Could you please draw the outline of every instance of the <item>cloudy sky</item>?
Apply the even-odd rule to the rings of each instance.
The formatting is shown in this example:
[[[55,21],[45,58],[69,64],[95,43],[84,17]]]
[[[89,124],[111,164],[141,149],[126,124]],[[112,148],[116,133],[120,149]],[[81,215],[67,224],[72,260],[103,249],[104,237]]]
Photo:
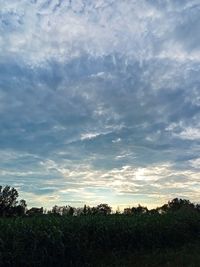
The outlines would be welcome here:
[[[157,206],[175,197],[187,198],[195,202],[200,201],[200,18],[200,0],[66,0],[0,0],[0,181],[2,185],[8,184],[17,188],[21,198],[25,198],[30,206],[38,206],[51,207],[55,204],[81,206],[85,203],[92,205],[108,203],[114,207],[118,206],[123,207],[140,203],[149,207]]]

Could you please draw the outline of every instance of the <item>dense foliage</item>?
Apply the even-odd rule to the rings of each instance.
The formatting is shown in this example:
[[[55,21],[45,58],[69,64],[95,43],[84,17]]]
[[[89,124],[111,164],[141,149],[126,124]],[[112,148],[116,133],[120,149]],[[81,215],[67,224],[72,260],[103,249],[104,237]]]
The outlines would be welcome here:
[[[96,266],[95,262],[99,255],[131,253],[135,253],[142,250],[149,250],[177,248],[189,243],[199,242],[200,236],[200,213],[194,210],[180,210],[173,213],[167,213],[163,215],[155,214],[154,215],[146,214],[135,216],[116,215],[104,216],[67,216],[45,215],[36,217],[14,218],[4,218],[0,219],[0,265],[5,266]]]
[[[17,199],[19,195],[17,190],[14,188],[9,187],[8,185],[3,188],[4,187],[0,186],[0,216],[20,216],[25,214],[26,210],[26,201],[22,199],[23,200],[18,201]]]
[[[111,208],[106,204],[100,204],[95,207],[84,206],[83,208],[74,208],[70,206],[55,206],[45,214],[43,208],[32,208],[27,210],[25,201],[17,201],[18,193],[16,189],[6,186],[4,189],[0,186],[0,266],[38,267],[43,266],[113,266],[191,266],[200,266],[200,205],[191,203],[189,200],[175,198],[157,209],[149,210],[145,207],[139,206],[125,209],[121,214],[119,211],[111,214]],[[166,257],[171,258],[175,265],[165,264],[160,260]],[[191,255],[194,255],[191,262]],[[180,258],[182,262],[176,260]]]

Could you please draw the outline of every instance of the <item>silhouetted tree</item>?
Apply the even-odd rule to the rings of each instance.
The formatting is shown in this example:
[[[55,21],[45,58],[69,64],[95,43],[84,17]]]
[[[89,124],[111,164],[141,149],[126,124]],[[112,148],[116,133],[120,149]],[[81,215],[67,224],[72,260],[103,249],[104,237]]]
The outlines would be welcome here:
[[[115,213],[117,215],[121,214],[121,212],[119,206],[118,206]]]
[[[91,208],[89,206],[85,205],[84,205],[83,209],[83,213],[82,211],[83,215],[90,215],[91,213]]]
[[[83,210],[83,215],[87,215],[87,206],[85,204]]]
[[[27,211],[26,214],[29,216],[36,216],[44,214],[43,213],[43,207],[39,208],[33,207]]]
[[[146,208],[148,207],[144,207],[139,204],[138,207],[126,208],[124,210],[123,214],[128,215],[139,215],[144,214],[149,212],[150,211]]]
[[[11,212],[13,216],[21,216],[25,215],[27,207],[26,201],[22,199],[22,200],[19,201],[19,204],[14,207],[11,208]]]
[[[132,207],[131,210],[132,214],[135,215],[139,215],[147,213],[148,211],[147,207],[144,207],[139,204],[138,207]]]
[[[169,203],[165,204],[159,208],[158,209],[159,213],[174,212],[180,209],[195,209],[195,205],[188,200],[184,199],[181,199],[175,198],[172,200],[167,202]]]
[[[70,206],[69,205],[68,215],[73,216],[74,212],[74,208]]]
[[[94,214],[103,215],[108,215],[110,214],[112,210],[110,206],[107,205],[109,204],[99,204],[98,206],[93,208]]]
[[[50,214],[59,215],[61,215],[60,212],[60,206],[59,208],[56,204],[55,206],[53,206],[51,211],[47,212]]]
[[[159,214],[159,212],[157,208],[155,209],[148,210],[148,214],[150,215],[154,215]]]
[[[68,205],[69,206],[59,206],[55,205],[49,213],[56,215],[67,215],[71,216],[74,215],[75,210],[76,210],[75,208]]]
[[[0,216],[20,216],[25,214],[26,208],[26,204],[25,200],[20,200],[19,203],[19,205],[17,199],[19,195],[17,190],[15,188],[11,188],[11,187],[7,185],[3,188],[4,187],[0,186]]]
[[[132,213],[132,212],[131,208],[124,208],[124,210],[123,214],[126,215],[131,215]]]

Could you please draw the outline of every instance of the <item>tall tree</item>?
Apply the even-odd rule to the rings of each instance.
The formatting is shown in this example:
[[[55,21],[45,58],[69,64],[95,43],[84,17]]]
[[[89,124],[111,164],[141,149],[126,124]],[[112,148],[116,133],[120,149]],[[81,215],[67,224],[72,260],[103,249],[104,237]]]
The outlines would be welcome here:
[[[23,199],[18,202],[17,198],[18,198],[19,195],[17,190],[14,188],[9,187],[11,186],[6,185],[3,189],[3,186],[0,186],[0,216],[20,216],[25,214],[27,205],[26,206],[26,201],[24,200]]]

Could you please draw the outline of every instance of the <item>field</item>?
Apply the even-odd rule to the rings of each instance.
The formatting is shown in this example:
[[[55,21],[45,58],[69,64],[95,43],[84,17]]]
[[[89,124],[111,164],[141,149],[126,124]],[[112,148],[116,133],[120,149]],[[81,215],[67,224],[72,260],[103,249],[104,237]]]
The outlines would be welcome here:
[[[25,267],[32,266],[132,266],[164,266],[189,267],[200,266],[200,213],[195,211],[182,210],[175,212],[162,215],[157,214],[153,215],[146,214],[137,216],[116,215],[98,216],[67,216],[45,215],[36,217],[8,218],[0,218],[0,266],[21,266]]]

